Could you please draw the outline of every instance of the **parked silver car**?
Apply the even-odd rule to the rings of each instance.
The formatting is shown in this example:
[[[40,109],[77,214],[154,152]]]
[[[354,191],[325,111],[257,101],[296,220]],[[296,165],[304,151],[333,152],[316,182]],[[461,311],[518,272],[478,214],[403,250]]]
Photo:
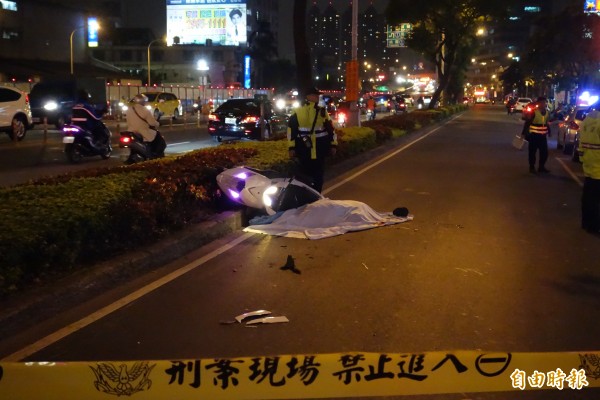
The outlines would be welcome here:
[[[589,111],[589,107],[577,107],[570,114],[565,117],[563,123],[558,125],[557,134],[557,148],[562,148],[564,153],[567,154],[572,155],[580,125]]]
[[[26,136],[26,131],[32,127],[32,116],[30,108],[28,95],[24,92],[10,87],[0,87],[0,131],[6,132],[12,140],[20,141]]]
[[[526,97],[519,97],[515,103],[514,106],[514,111],[518,111],[522,112],[525,107],[529,104],[533,102],[534,101],[530,98]]]

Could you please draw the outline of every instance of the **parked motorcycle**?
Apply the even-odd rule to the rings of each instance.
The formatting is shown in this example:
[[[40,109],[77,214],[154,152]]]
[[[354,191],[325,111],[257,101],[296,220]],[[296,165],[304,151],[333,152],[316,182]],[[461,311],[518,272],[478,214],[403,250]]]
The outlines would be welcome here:
[[[130,152],[129,156],[125,162],[127,164],[131,164],[152,159],[164,157],[164,149],[158,154],[153,153],[150,143],[144,141],[142,135],[138,133],[130,131],[123,131],[120,133],[119,148],[129,148]],[[166,148],[166,145],[160,132],[157,132],[158,140],[162,140]]]
[[[258,209],[264,209],[270,216],[277,212],[299,207],[324,198],[321,194],[305,183],[294,177],[287,177],[275,171],[253,169],[248,167],[236,167],[224,171],[217,176],[217,184],[226,196],[235,203]]]
[[[80,163],[84,157],[100,156],[103,160],[110,158],[112,152],[111,141],[111,132],[107,129],[107,137],[96,141],[93,134],[89,131],[79,126],[78,125],[63,125],[63,142],[65,145],[64,151],[68,160],[72,163]]]

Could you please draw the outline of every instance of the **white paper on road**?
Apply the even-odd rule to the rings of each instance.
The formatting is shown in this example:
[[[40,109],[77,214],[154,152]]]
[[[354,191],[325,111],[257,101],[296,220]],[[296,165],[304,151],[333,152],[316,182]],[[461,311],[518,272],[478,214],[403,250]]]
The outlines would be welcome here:
[[[338,200],[322,199],[295,209],[287,210],[278,218],[270,224],[252,225],[244,229],[245,232],[262,233],[271,235],[315,240],[343,234],[348,232],[357,231],[406,222],[413,219],[412,214],[405,217],[399,217],[389,213],[379,213],[364,203],[351,200]]]

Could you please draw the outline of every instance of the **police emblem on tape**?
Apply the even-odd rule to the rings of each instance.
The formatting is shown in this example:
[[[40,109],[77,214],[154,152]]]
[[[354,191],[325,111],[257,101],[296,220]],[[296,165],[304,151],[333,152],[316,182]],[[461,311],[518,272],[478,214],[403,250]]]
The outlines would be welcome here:
[[[580,357],[581,364],[579,368],[585,370],[586,377],[590,377],[596,379],[600,379],[600,357],[595,354],[579,354],[579,359]]]
[[[153,383],[149,378],[150,373],[156,364],[150,365],[145,361],[143,362],[136,362],[128,368],[127,364],[121,364],[117,367],[109,363],[99,363],[96,367],[90,366],[96,377],[94,384],[97,390],[109,394],[118,396],[125,395],[130,396],[133,394],[149,389]]]

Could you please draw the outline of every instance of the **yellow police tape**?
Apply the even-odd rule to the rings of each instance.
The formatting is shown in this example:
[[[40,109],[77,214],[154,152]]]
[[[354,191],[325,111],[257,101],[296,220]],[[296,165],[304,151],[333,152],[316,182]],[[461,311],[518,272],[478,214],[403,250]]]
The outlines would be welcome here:
[[[404,353],[370,353],[354,352],[330,354],[164,361],[49,362],[0,363],[0,399],[27,400],[103,399],[135,395],[135,399],[212,399],[274,399],[339,398],[427,394],[539,390],[592,390],[597,399],[600,382],[600,352],[514,353],[487,353],[475,351],[455,351],[451,352]]]

